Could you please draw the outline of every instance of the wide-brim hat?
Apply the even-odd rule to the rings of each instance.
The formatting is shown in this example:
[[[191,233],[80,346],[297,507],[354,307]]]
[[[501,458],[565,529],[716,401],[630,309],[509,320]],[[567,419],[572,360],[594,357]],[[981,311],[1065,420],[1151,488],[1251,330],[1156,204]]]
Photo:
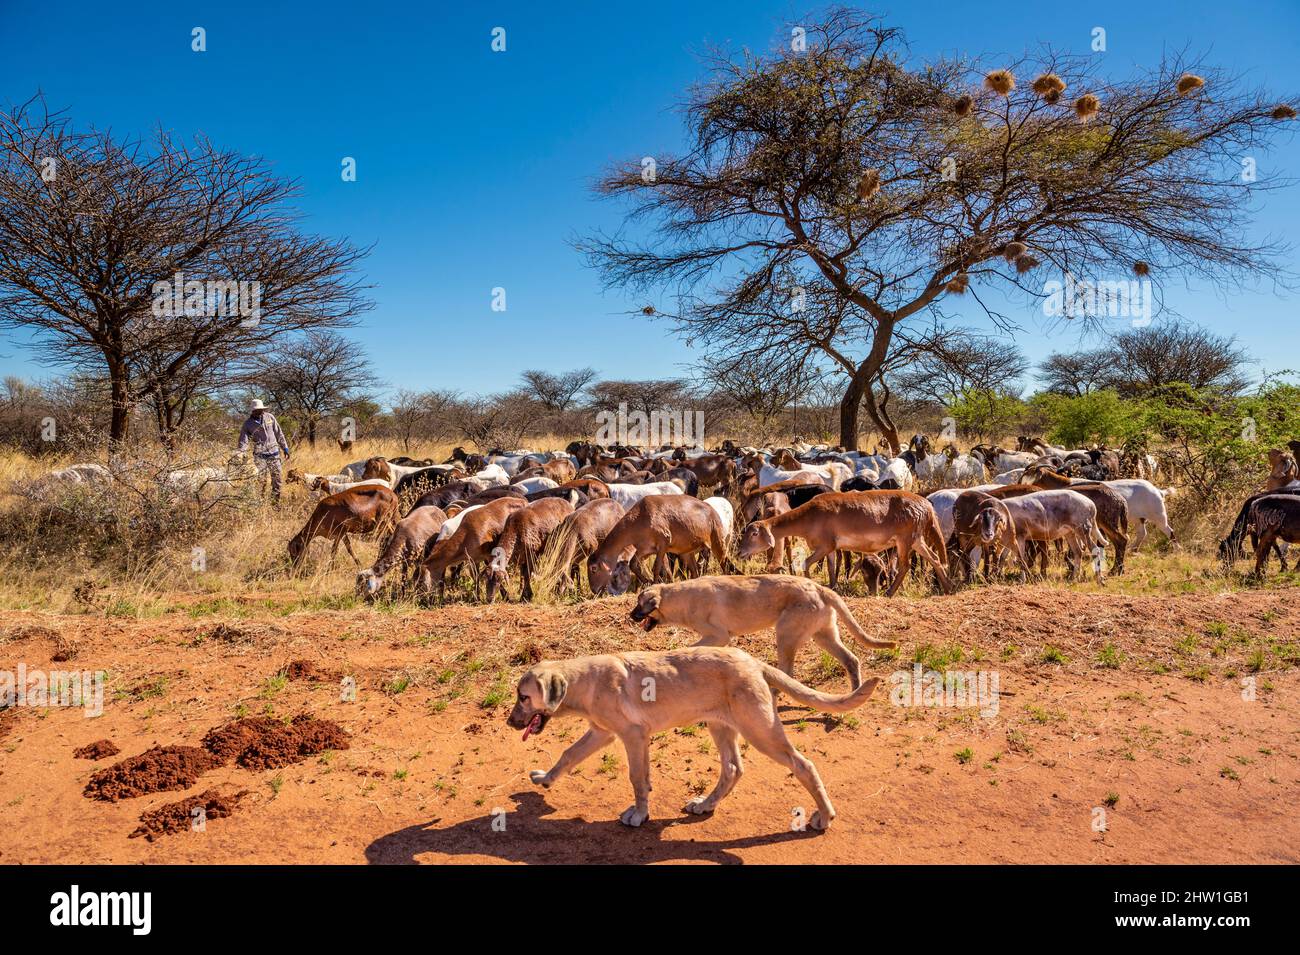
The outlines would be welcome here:
[[[266,410],[266,406],[261,399],[255,399],[251,402],[250,411]]]

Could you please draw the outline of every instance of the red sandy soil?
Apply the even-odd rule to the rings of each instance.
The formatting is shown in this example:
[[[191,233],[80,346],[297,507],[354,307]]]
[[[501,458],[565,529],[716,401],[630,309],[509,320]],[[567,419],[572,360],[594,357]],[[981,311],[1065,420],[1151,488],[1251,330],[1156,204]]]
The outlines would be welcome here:
[[[1300,859],[1300,675],[1300,603],[1286,591],[1143,597],[1089,593],[1047,586],[986,588],[921,600],[852,599],[850,605],[868,633],[902,640],[897,661],[859,649],[866,673],[883,677],[909,666],[920,649],[958,646],[967,656],[951,669],[998,671],[1002,694],[996,717],[968,709],[892,706],[887,683],[849,719],[834,719],[792,705],[783,709],[788,735],[818,766],[839,815],[828,833],[791,831],[792,811],[811,802],[792,776],[754,751],[747,754],[745,776],[712,817],[687,816],[680,806],[716,781],[716,759],[706,730],[687,728],[655,738],[651,821],[636,831],[616,819],[631,802],[625,755],[614,747],[544,793],[528,783],[528,770],[548,767],[586,724],[559,718],[525,744],[504,722],[519,673],[538,659],[614,650],[685,645],[692,634],[660,627],[648,635],[628,621],[629,597],[561,607],[455,605],[423,612],[335,611],[220,619],[175,613],[153,620],[10,613],[0,633],[0,668],[107,670],[104,714],[90,719],[72,709],[16,707],[0,716],[0,863],[106,862],[531,863],[575,862],[860,863],[1064,862],[1075,863],[1293,863]],[[273,719],[262,726],[285,746],[243,758],[224,753],[173,790],[103,802],[83,794],[93,775],[156,747],[211,747],[210,732],[243,717]],[[291,746],[292,716],[305,713],[338,724],[346,734]],[[847,688],[842,669],[822,669],[813,649],[803,649],[797,675],[829,692]],[[77,749],[107,738],[121,751],[112,761],[77,759]],[[198,801],[229,817],[194,832],[185,821]],[[759,634],[740,645],[771,661],[771,634]],[[1118,652],[1116,669],[1097,661],[1108,643]],[[51,661],[69,646],[77,647],[73,663]],[[1255,699],[1242,699],[1245,677],[1255,678]],[[1105,811],[1106,832],[1093,829],[1098,809]],[[1044,659],[1050,645],[1064,661]]]

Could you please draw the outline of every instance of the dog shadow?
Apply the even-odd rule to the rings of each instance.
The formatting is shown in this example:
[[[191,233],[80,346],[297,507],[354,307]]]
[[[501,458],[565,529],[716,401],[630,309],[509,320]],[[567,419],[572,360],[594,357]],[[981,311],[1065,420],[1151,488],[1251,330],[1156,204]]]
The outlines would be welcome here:
[[[721,864],[743,864],[735,850],[818,837],[815,831],[779,831],[744,838],[714,841],[662,839],[663,832],[674,826],[696,824],[708,817],[688,815],[666,819],[651,819],[635,830],[614,819],[591,822],[575,818],[550,818],[556,811],[539,792],[524,791],[509,796],[515,807],[510,811],[490,810],[488,814],[440,828],[437,819],[394,831],[375,840],[364,850],[369,865],[416,864],[420,854],[431,853],[453,856],[488,856],[500,861],[536,864],[644,864],[673,861],[715,862]]]

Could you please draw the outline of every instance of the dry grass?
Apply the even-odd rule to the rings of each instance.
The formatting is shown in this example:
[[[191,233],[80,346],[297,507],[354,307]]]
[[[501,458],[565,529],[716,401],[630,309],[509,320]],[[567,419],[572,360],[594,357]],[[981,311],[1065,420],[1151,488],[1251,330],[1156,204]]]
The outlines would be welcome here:
[[[39,533],[15,546],[12,535],[24,526],[13,522],[32,506],[11,490],[0,497],[0,520],[9,521],[10,539],[0,555],[0,608],[142,619],[172,612],[240,618],[263,613],[286,614],[304,610],[347,610],[364,606],[354,592],[356,568],[343,551],[331,566],[326,542],[316,541],[300,574],[290,574],[285,544],[303,525],[317,499],[303,487],[287,485],[280,508],[257,503],[249,513],[233,514],[190,539],[110,560],[87,548],[46,547]],[[1170,513],[1180,541],[1173,549],[1154,531],[1140,553],[1129,560],[1129,575],[1109,580],[1105,588],[1112,593],[1217,593],[1261,586],[1269,589],[1296,584],[1296,574],[1278,575],[1274,561],[1262,586],[1245,579],[1248,562],[1239,563],[1236,575],[1225,575],[1216,555],[1217,544],[1235,515],[1240,500],[1234,495],[1206,508],[1181,495],[1170,499]],[[291,463],[304,472],[333,473],[350,461],[381,454],[447,460],[451,444],[414,443],[405,451],[400,444],[358,441],[346,456],[330,443],[298,447]],[[573,604],[588,596],[584,585],[559,593],[555,542],[542,556],[533,578],[536,603],[556,606]],[[49,457],[34,460],[21,452],[0,449],[0,486],[8,487],[74,461]],[[418,605],[408,597],[379,601],[374,607],[382,613],[402,615],[418,611]],[[365,567],[376,557],[378,541],[360,541],[354,546]],[[901,593],[919,599],[931,591],[920,578],[907,581]],[[1094,583],[1066,583],[1056,568],[1052,585],[1085,591],[1098,589]],[[538,448],[562,448],[570,438],[552,435],[531,443]],[[448,596],[453,603],[469,599],[472,583],[463,574],[461,588]],[[194,450],[214,460],[225,458],[226,447]],[[866,594],[859,579],[848,584],[848,592]],[[860,446],[870,448],[881,439],[868,433]],[[761,561],[749,561],[746,571],[760,572]],[[509,593],[518,594],[518,575],[513,575]],[[202,567],[196,570],[196,554],[202,554]]]

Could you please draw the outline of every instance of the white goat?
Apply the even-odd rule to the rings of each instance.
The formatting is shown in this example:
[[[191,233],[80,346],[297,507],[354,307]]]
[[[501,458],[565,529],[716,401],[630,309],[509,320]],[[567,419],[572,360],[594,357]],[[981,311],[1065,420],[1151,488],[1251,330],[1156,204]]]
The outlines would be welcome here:
[[[724,541],[730,540],[734,527],[735,518],[733,505],[725,496],[715,495],[705,499],[705,503],[714,509],[718,516],[721,523]]]
[[[953,512],[957,498],[962,494],[968,491],[986,491],[994,489],[999,485],[987,484],[969,488],[947,488],[935,491],[926,496],[937,515],[942,535],[945,542],[951,537],[954,529]]]
[[[556,488],[559,485],[552,479],[544,477],[534,477],[521,480],[515,482],[514,486],[519,487],[526,495],[540,490]]]
[[[996,474],[1001,474],[1018,468],[1023,469],[1037,460],[1041,456],[1028,452],[1019,452],[1001,451],[990,464],[992,471]]]
[[[238,453],[230,458],[224,467],[212,467],[208,466],[174,470],[167,473],[163,480],[166,485],[175,490],[198,493],[205,489],[217,486],[232,487],[238,483],[253,479],[257,476],[256,468],[246,454]]]
[[[507,486],[510,482],[510,475],[500,464],[489,464],[482,470],[474,474],[472,478],[486,483],[488,487],[501,486]]]
[[[959,484],[963,482],[981,480],[985,478],[984,465],[979,459],[968,454],[961,454],[951,459],[945,453],[934,453],[922,460],[918,460],[916,466],[916,477],[922,481],[941,480],[947,483]]]
[[[67,467],[50,472],[43,476],[42,480],[67,484],[108,485],[112,479],[111,473],[106,466],[96,463],[73,464]]]
[[[615,483],[608,485],[610,497],[624,506],[625,510],[647,497],[655,495],[685,494],[680,485],[672,482],[653,482],[640,485]]]
[[[435,539],[435,543],[439,542],[451,536],[459,527],[461,522],[467,514],[485,505],[475,504],[464,508],[447,520],[440,529]]]
[[[323,496],[337,494],[352,488],[368,486],[381,486],[391,489],[391,483],[387,480],[380,478],[374,478],[349,482],[337,482],[323,476],[317,476],[311,487],[313,490],[321,492]]]
[[[887,460],[880,472],[880,478],[891,477],[898,483],[900,489],[909,490],[914,486],[915,477],[911,469],[903,459],[897,457]]]
[[[1103,482],[1123,495],[1127,503],[1130,522],[1137,520],[1141,524],[1131,539],[1130,551],[1136,551],[1147,536],[1147,522],[1154,524],[1171,542],[1175,540],[1174,532],[1168,521],[1165,499],[1175,493],[1175,488],[1160,489],[1144,479],[1122,479]]]
[[[834,491],[838,491],[841,484],[853,476],[848,466],[840,462],[831,462],[823,465],[803,465],[797,470],[786,470],[767,464],[762,465],[758,472],[759,486],[763,487],[793,478],[801,472],[816,474],[820,480]]]

